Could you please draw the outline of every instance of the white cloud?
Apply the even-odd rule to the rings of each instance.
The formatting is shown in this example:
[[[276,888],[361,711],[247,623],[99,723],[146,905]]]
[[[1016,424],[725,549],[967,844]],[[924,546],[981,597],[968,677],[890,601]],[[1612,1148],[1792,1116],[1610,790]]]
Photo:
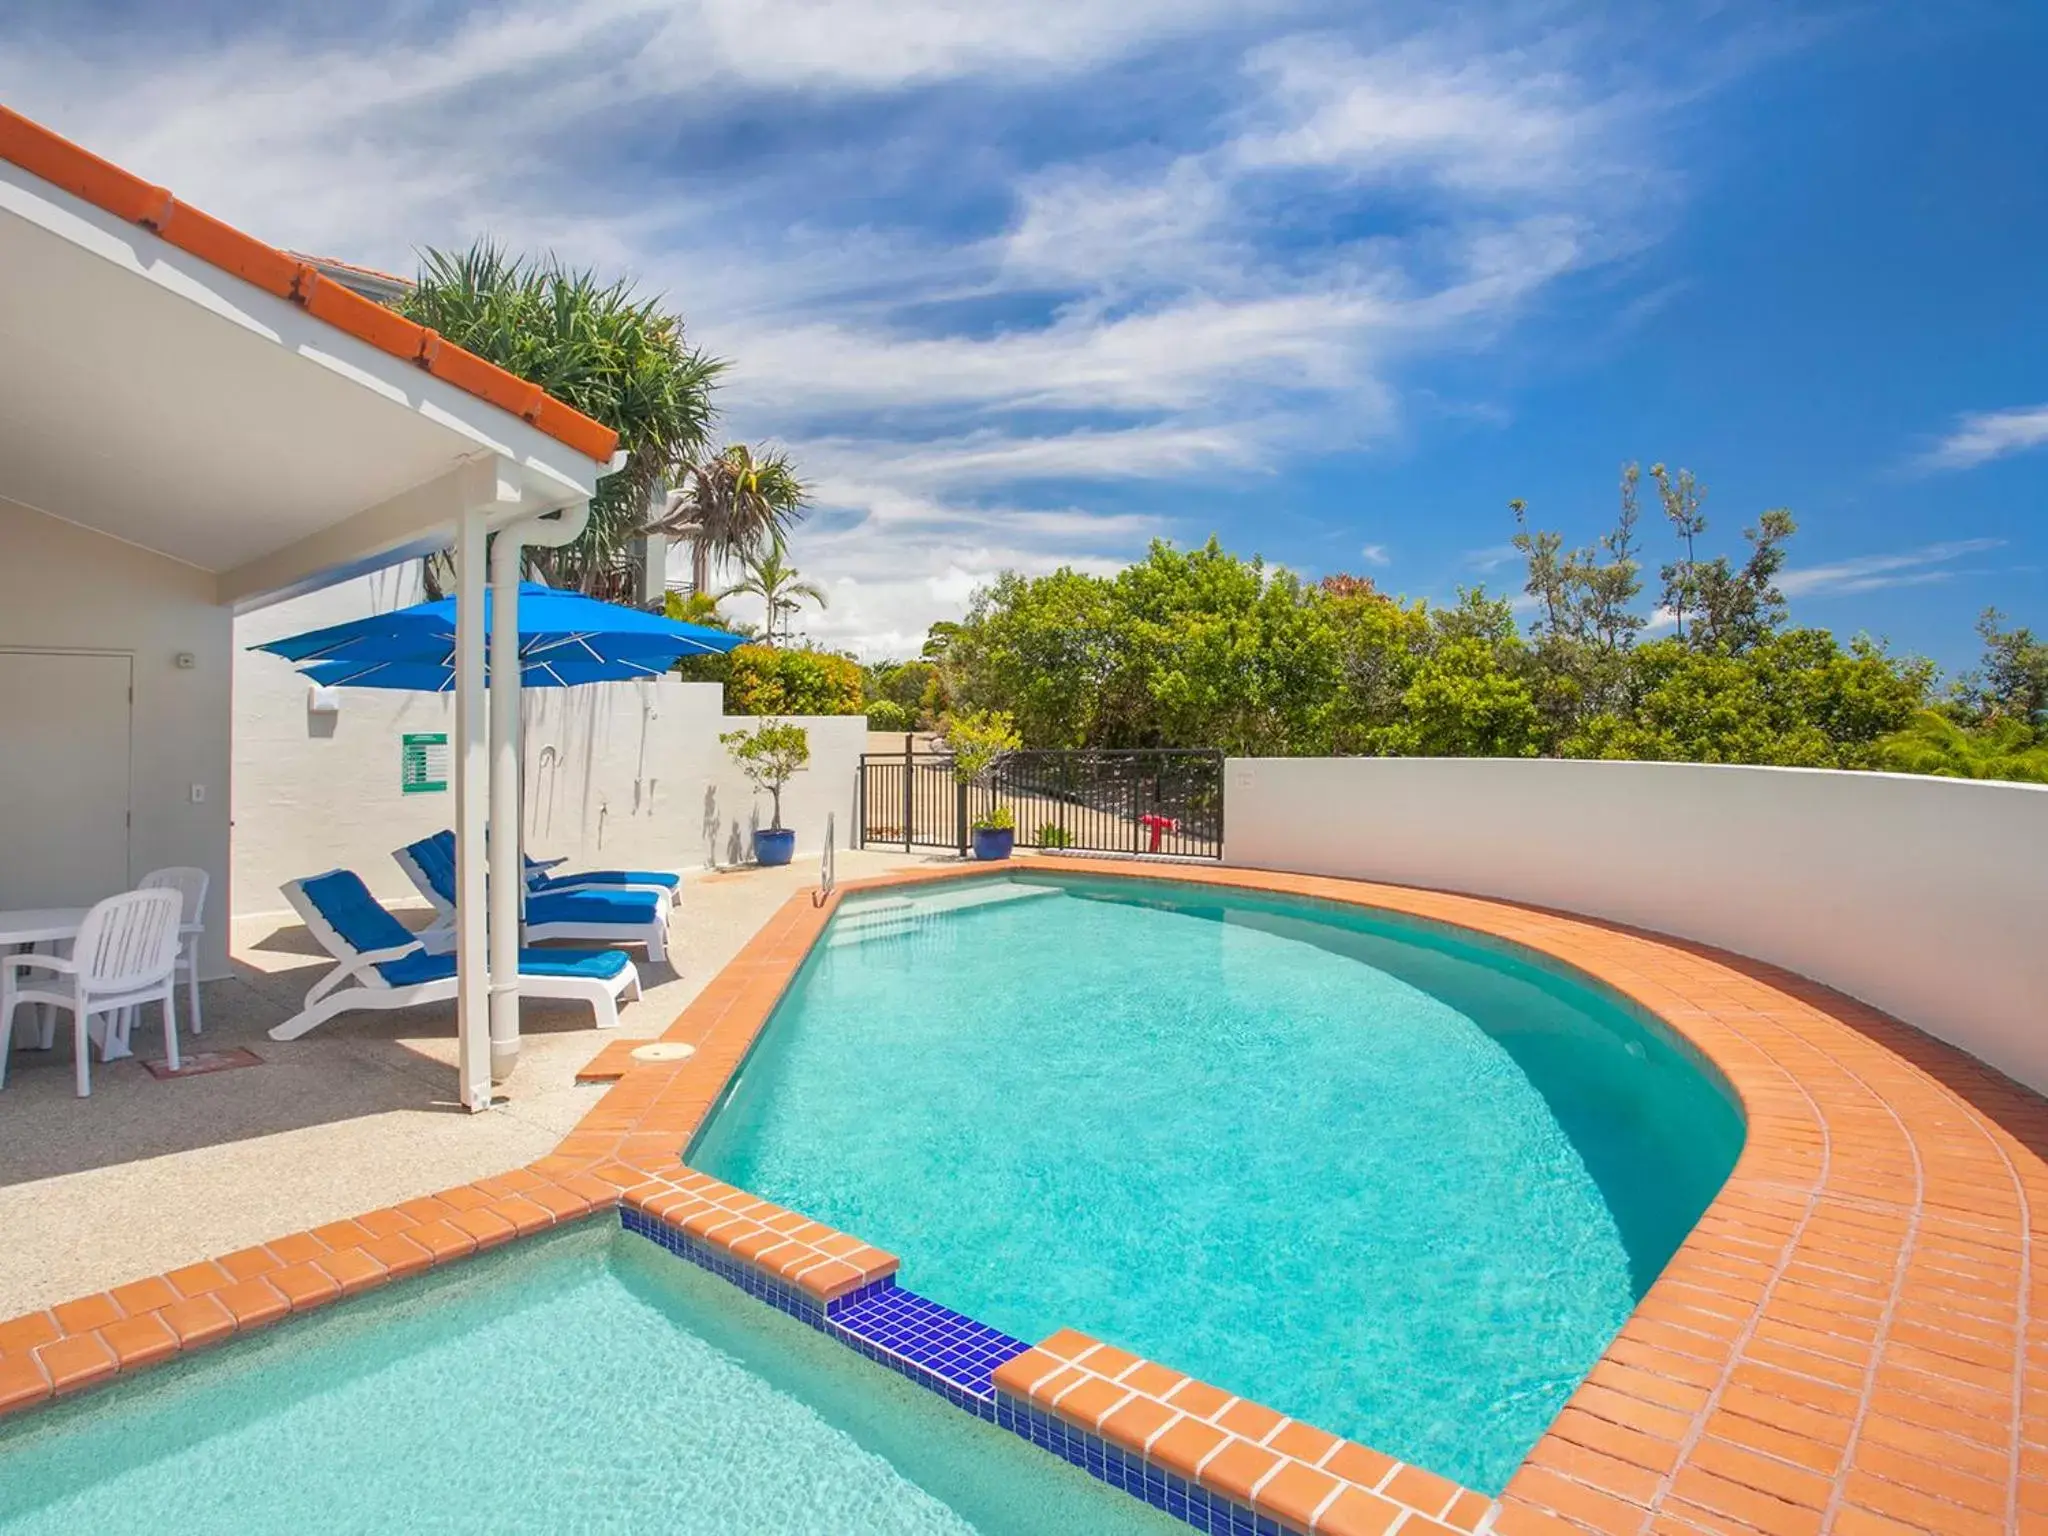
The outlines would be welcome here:
[[[1957,426],[1921,459],[1923,466],[1934,469],[1967,469],[1994,459],[2048,445],[2048,404],[1964,415],[1958,418]]]
[[[1392,562],[1387,545],[1375,543],[1364,546],[1360,551],[1360,558],[1370,565],[1384,567]]]
[[[1243,163],[1265,167],[1324,168],[1359,177],[1417,176],[1460,190],[1490,194],[1548,194],[1612,167],[1615,147],[1606,140],[1619,112],[1614,102],[1591,97],[1570,73],[1524,56],[1446,58],[1441,43],[1427,38],[1366,54],[1342,38],[1298,36],[1257,49],[1248,63],[1268,88],[1273,125],[1246,135],[1236,150]]]
[[[370,37],[266,28],[216,43],[125,33],[80,39],[74,50],[0,50],[0,97],[197,203],[278,243],[407,271],[414,247],[461,245],[480,234],[632,277],[675,298],[698,341],[736,361],[723,397],[733,436],[780,438],[814,484],[817,513],[794,555],[833,595],[812,632],[876,652],[902,651],[1000,569],[1110,568],[1176,526],[1157,512],[1098,511],[1089,502],[1173,504],[1175,485],[1252,482],[1304,457],[1374,445],[1400,429],[1402,368],[1418,356],[1482,344],[1563,276],[1654,236],[1644,108],[1578,69],[1570,35],[1474,40],[1457,24],[1377,42],[1295,30],[1316,0],[983,0],[562,0],[448,18],[441,7],[403,7]],[[1142,114],[1121,73],[1153,59],[1171,109]],[[791,150],[735,149],[809,114],[827,125]],[[1000,108],[1033,92],[1034,129],[1007,139]],[[945,116],[932,100],[966,81],[974,99]]]
[[[1857,557],[1828,564],[1787,569],[1777,578],[1776,585],[1787,597],[1858,594],[1893,587],[1941,583],[1974,572],[1954,565],[1955,560],[2003,547],[2004,539],[1977,538],[1932,544],[1905,551]]]

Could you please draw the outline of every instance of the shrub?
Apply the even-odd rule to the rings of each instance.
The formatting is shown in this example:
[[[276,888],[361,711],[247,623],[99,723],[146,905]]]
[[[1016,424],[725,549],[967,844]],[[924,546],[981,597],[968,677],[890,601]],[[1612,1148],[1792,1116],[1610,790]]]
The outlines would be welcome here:
[[[727,712],[743,715],[855,715],[863,713],[861,668],[853,659],[826,652],[745,645],[730,651],[726,699]]]
[[[1056,822],[1048,822],[1041,825],[1036,832],[1034,840],[1036,846],[1042,849],[1061,849],[1073,847],[1072,834]]]
[[[908,732],[913,728],[914,720],[910,710],[901,704],[889,699],[878,699],[870,702],[866,710],[869,729],[880,732]]]

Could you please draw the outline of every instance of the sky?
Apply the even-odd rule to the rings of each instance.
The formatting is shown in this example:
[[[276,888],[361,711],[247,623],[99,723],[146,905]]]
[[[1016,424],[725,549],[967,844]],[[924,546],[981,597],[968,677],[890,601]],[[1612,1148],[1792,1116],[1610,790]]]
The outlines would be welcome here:
[[[1346,570],[1403,595],[1449,601],[1462,584],[1517,594],[1509,498],[1580,544],[1610,526],[1624,462],[1690,467],[1707,486],[1708,548],[1733,553],[1760,510],[1787,506],[1800,524],[1782,584],[1796,621],[1875,636],[1955,670],[1972,663],[1982,608],[2048,628],[2048,49],[2048,6],[2025,0],[1882,4],[1367,4],[1357,0],[563,0],[473,8],[414,0],[299,9],[239,0],[13,0],[0,14],[0,100],[273,243],[410,274],[419,250],[490,238],[638,282],[685,316],[691,341],[732,362],[720,396],[725,437],[787,446],[814,493],[791,555],[831,598],[802,628],[873,659],[907,654],[998,570],[1117,569],[1157,538],[1222,544],[1313,577]],[[1672,543],[1646,514],[1650,578]]]

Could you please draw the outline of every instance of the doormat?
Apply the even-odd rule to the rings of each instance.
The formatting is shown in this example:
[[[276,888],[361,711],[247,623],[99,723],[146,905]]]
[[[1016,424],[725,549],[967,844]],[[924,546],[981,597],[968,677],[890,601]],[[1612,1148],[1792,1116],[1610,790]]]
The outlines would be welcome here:
[[[246,1048],[183,1052],[181,1066],[173,1071],[164,1060],[145,1060],[142,1065],[157,1079],[173,1079],[190,1077],[262,1064],[262,1058]]]

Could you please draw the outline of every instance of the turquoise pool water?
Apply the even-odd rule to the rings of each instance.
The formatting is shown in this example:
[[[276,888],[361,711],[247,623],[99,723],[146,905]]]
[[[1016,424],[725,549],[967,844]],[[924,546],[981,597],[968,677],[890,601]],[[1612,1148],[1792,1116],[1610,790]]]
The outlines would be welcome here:
[[[396,1532],[777,1533],[912,1536],[1044,1532],[1156,1533],[1186,1528],[967,1414],[614,1225],[593,1222],[419,1279],[0,1427],[0,1531],[71,1536]]]
[[[1743,1140],[1739,1110],[1709,1068],[1619,999],[1528,953],[1412,919],[1284,899],[1021,874],[977,897],[957,887],[847,902],[689,1158],[693,1165],[896,1252],[914,1289],[1028,1340],[1071,1325],[1482,1490],[1498,1492],[1723,1183]]]

